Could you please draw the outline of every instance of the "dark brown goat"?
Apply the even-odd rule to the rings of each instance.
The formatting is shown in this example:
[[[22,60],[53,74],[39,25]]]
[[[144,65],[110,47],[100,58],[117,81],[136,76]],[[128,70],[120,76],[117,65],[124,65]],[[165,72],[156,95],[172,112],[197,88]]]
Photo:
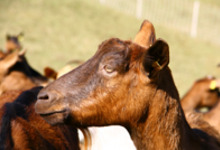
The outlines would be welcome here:
[[[25,52],[23,51],[17,51],[17,50],[7,55],[4,59],[0,60],[0,94],[10,90],[26,90],[36,86],[43,85],[47,83],[48,81],[48,79],[33,69],[28,63],[25,57]]]
[[[220,85],[215,84],[218,82],[220,83],[218,80],[212,77],[206,77],[196,81],[192,87],[185,95],[182,99],[181,102],[182,107],[185,112],[188,111],[192,111],[197,110],[202,107],[207,107],[210,109],[214,106],[216,105],[219,100],[219,89]]]
[[[75,127],[64,125],[52,126],[47,123],[43,118],[36,114],[33,107],[35,102],[37,98],[37,95],[41,87],[37,87],[27,91],[23,92],[15,101],[10,103],[6,103],[0,110],[0,119],[1,117],[0,125],[0,150],[7,150],[11,149],[22,150],[26,149],[26,150],[30,149],[35,150],[54,149],[65,150],[63,149],[79,150],[79,144],[77,131]],[[8,91],[7,96],[0,96],[0,102],[6,98],[7,98],[7,101],[13,101],[17,97],[20,92],[15,92],[10,95]]]
[[[105,41],[99,46],[98,50],[93,57],[86,62],[69,73],[56,80],[41,91],[38,95],[38,99],[35,105],[35,111],[51,124],[65,123],[80,127],[91,126],[120,125],[124,126],[128,131],[132,139],[138,150],[162,150],[166,149],[170,150],[183,149],[191,150],[200,149],[205,149],[220,150],[219,134],[207,124],[202,122],[194,129],[190,128],[185,118],[179,99],[179,95],[173,80],[171,72],[168,66],[169,60],[169,48],[167,43],[161,39],[155,40],[154,28],[151,23],[145,21],[142,26],[140,31],[134,41],[125,41],[115,38],[110,39]]]

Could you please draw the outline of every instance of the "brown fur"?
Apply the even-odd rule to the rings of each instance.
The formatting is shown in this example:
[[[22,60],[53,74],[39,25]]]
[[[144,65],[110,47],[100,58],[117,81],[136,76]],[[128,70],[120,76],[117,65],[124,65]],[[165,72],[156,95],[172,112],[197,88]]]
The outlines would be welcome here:
[[[214,106],[216,105],[219,100],[219,91],[217,85],[215,89],[210,89],[210,85],[212,81],[218,81],[214,78],[206,77],[196,81],[192,87],[185,95],[182,99],[181,102],[182,107],[185,112],[188,111],[192,111],[197,110],[202,107],[207,107],[210,109]]]
[[[22,38],[24,34],[22,33],[17,34],[19,35],[6,35],[6,42],[5,46],[7,55],[9,53],[10,53],[15,50],[21,50],[22,48],[21,42],[21,38]]]
[[[189,92],[185,95],[181,101],[181,104],[186,114],[189,114],[201,107],[208,107],[209,109],[209,111],[205,113],[198,114],[196,115],[200,115],[200,119],[201,118],[207,122],[212,126],[220,133],[220,121],[219,117],[220,113],[220,97],[219,86],[220,80],[214,78],[206,77],[207,78],[203,78],[195,82],[193,86]],[[216,86],[214,89],[210,89],[210,86],[212,81],[214,81],[216,82]],[[187,120],[193,121],[192,120],[187,118],[189,115],[186,116]]]
[[[5,56],[5,52],[4,54],[3,50],[0,49],[0,60],[4,58]]]
[[[1,121],[0,130],[0,134],[1,138],[0,143],[0,149],[21,149],[19,150],[28,149],[34,150],[33,149],[39,150],[42,149],[66,149],[79,150],[79,144],[77,131],[75,127],[71,127],[66,125],[51,126],[38,115],[35,112],[33,107],[36,100],[36,95],[39,91],[40,88],[35,88],[25,92],[20,95],[14,102],[10,103],[6,103],[0,110]],[[13,92],[11,96],[8,92],[7,97],[12,99],[11,102],[17,95]],[[2,95],[1,98],[5,98]],[[6,133],[2,132],[6,130]],[[6,137],[5,141],[3,139]]]
[[[204,115],[203,113],[203,119],[209,123],[211,125],[220,133],[220,99],[219,97],[219,101],[216,106],[213,107],[210,111],[205,113]]]
[[[4,59],[0,60],[0,94],[10,90],[26,90],[36,86],[48,84],[48,79],[33,69],[28,63],[24,55],[25,53],[22,51],[14,51],[6,56]]]
[[[53,69],[49,67],[45,67],[44,70],[44,76],[48,78],[50,78],[54,80],[57,78],[57,72]]]
[[[8,91],[1,95],[0,96],[0,109],[5,103],[9,102],[12,102],[24,91],[18,90],[10,90],[12,91]]]
[[[201,149],[211,149],[215,150],[220,149],[219,134],[209,126],[210,130],[202,130],[205,125],[201,123],[198,125],[198,129],[191,128],[187,122],[179,101],[179,95],[173,80],[171,72],[168,66],[169,60],[169,48],[167,43],[162,40],[158,40],[149,47],[149,45],[138,45],[143,40],[138,40],[138,42],[124,41],[116,38],[112,38],[103,42],[93,57],[86,62],[69,73],[63,76],[46,87],[38,94],[38,99],[35,105],[35,111],[44,117],[49,123],[54,124],[65,123],[80,127],[91,126],[118,125],[124,126],[128,131],[138,150],[161,150],[190,149],[194,150]],[[147,41],[151,41],[148,36]]]
[[[19,33],[18,35],[6,35],[6,36],[5,50],[4,51],[0,49],[0,60],[2,59],[15,50],[21,50],[22,48],[20,41],[21,37],[23,37],[23,33]]]

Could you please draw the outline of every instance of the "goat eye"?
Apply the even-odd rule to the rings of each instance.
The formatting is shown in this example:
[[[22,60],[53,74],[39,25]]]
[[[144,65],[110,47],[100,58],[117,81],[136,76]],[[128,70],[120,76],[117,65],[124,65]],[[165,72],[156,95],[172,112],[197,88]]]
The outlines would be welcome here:
[[[104,70],[108,73],[113,73],[114,71],[113,67],[109,65],[105,65],[104,68]]]

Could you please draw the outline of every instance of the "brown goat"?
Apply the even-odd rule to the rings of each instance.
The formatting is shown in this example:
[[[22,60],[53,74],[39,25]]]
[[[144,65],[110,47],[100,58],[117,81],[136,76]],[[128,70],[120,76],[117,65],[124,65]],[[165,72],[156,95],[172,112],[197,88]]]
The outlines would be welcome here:
[[[36,86],[43,85],[47,83],[48,81],[48,79],[33,69],[28,63],[25,57],[25,52],[23,51],[17,51],[17,50],[7,55],[4,59],[0,60],[0,94],[10,90],[26,90]]]
[[[220,99],[219,97],[219,101],[216,106],[213,107],[210,111],[203,114],[203,119],[206,121],[212,126],[220,133]]]
[[[115,38],[110,39],[105,41],[99,46],[98,50],[92,58],[69,73],[56,80],[40,91],[38,95],[38,99],[35,105],[35,111],[51,124],[65,123],[80,127],[92,126],[121,125],[127,129],[132,139],[138,150],[162,150],[166,149],[170,150],[183,149],[191,150],[200,149],[205,150],[210,149],[215,150],[220,149],[219,134],[207,124],[200,122],[193,130],[188,124],[180,104],[179,95],[173,80],[171,72],[168,66],[169,60],[169,48],[167,43],[160,39],[155,41],[155,37],[153,25],[146,20],[142,25],[141,29],[134,41],[125,41]]]
[[[18,50],[22,49],[21,43],[21,39],[22,39],[24,35],[22,32],[17,35],[11,35],[7,34],[6,37],[6,43],[5,48],[6,46],[6,52],[9,53],[15,50]]]
[[[202,107],[207,107],[210,109],[214,106],[216,105],[219,100],[219,89],[220,85],[214,85],[218,80],[212,77],[206,77],[196,81],[192,87],[184,96],[181,101],[182,109],[183,107],[184,112],[188,111],[192,111],[197,110]]]
[[[198,113],[197,109],[203,107],[208,107],[209,109],[209,111],[205,113],[202,113],[200,114],[206,122],[207,122],[212,126],[220,133],[220,90],[219,92],[220,84],[220,80],[212,77],[205,77],[195,82],[193,86],[186,94],[181,101],[181,104],[185,113],[189,113],[196,110]]]
[[[203,119],[209,123],[211,125],[220,133],[220,116],[219,118],[220,114],[220,92],[218,92],[218,98],[219,100],[217,104],[209,111],[203,114]],[[213,82],[213,87],[217,87],[220,88],[220,80],[215,80],[215,82]]]
[[[0,60],[2,59],[10,53],[14,51],[15,50],[21,50],[22,48],[21,43],[20,43],[22,36],[23,38],[23,33],[19,33],[18,35],[11,35],[7,34],[6,36],[5,51],[1,50],[0,51]]]
[[[1,107],[0,112],[0,119],[1,117],[0,126],[0,150],[16,149],[17,150],[31,149],[33,150],[48,149],[67,150],[65,149],[79,150],[79,144],[77,131],[75,127],[64,125],[51,126],[38,115],[34,112],[34,104],[37,98],[37,95],[41,87],[36,87],[28,91],[23,92],[14,102],[7,103]],[[7,96],[0,96],[0,102],[6,98],[7,98],[7,101],[12,101],[22,92],[15,92],[10,95],[8,91]]]

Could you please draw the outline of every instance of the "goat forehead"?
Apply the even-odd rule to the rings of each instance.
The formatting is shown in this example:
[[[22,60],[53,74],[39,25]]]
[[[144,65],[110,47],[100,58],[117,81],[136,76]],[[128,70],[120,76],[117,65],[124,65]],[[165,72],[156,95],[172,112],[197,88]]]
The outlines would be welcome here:
[[[130,41],[123,41],[119,39],[109,39],[111,40],[104,41],[99,47],[99,48],[94,57],[100,60],[99,62],[100,64],[101,60],[105,60],[115,61],[125,59],[125,57],[129,58],[130,60],[130,62],[135,62],[138,60],[140,60],[144,52],[146,52],[148,49]],[[123,52],[124,50],[124,54]]]
[[[129,55],[131,56],[131,60],[135,60],[140,59],[141,55],[148,49],[145,47],[143,47],[133,42],[128,40],[126,41],[121,40],[117,38],[114,38],[107,40],[103,42],[102,43],[99,47],[94,57],[96,59],[102,60],[100,59],[102,58],[106,59],[107,58],[115,60],[119,58],[117,56],[121,57],[118,55],[114,55],[118,52],[125,50],[129,51]],[[100,62],[99,60],[98,63]]]
[[[96,54],[104,54],[109,52],[118,51],[125,49],[131,42],[129,41],[124,41],[117,38],[114,38],[107,40],[101,43],[101,44],[98,48],[98,52],[97,50]]]

